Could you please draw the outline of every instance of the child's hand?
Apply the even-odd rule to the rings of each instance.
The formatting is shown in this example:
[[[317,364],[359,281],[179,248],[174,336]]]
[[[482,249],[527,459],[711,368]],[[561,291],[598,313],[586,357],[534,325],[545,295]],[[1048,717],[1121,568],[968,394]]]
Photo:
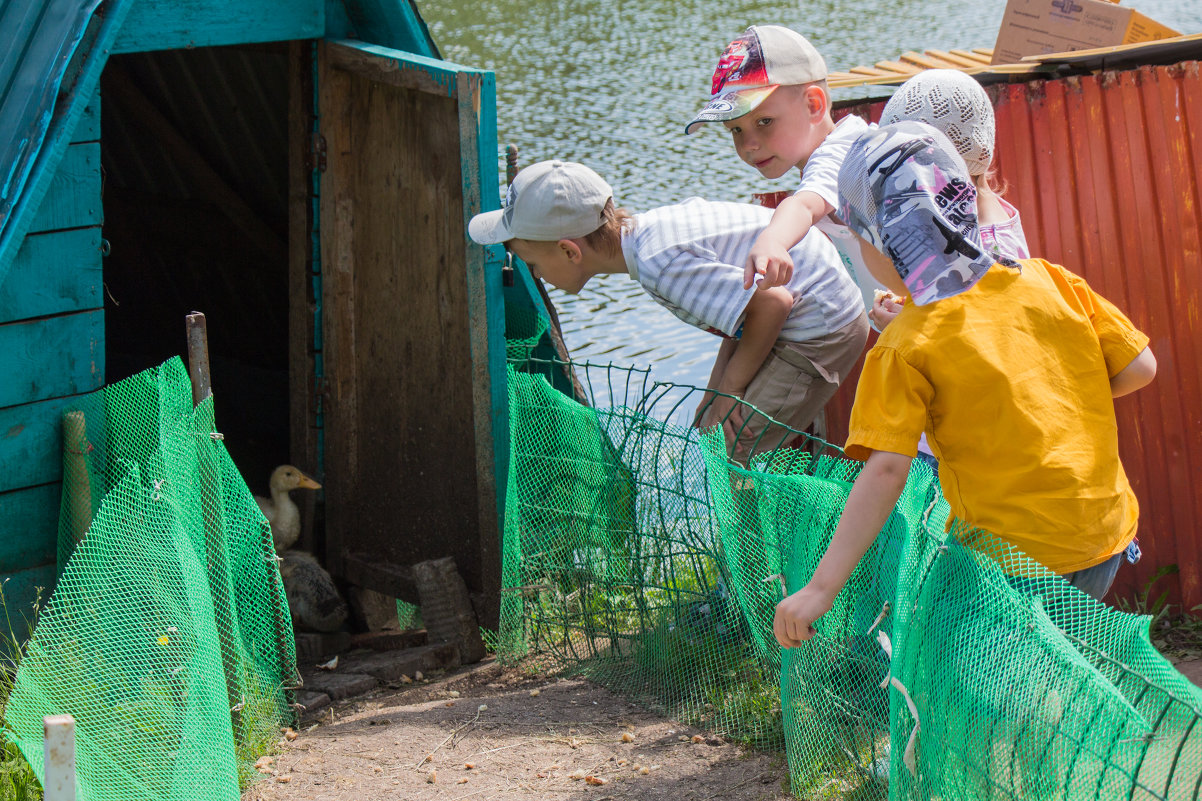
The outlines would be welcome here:
[[[808,585],[801,590],[785,598],[776,607],[773,625],[773,632],[780,645],[785,648],[797,647],[804,641],[810,639],[816,632],[812,624],[830,609],[833,599],[826,598],[824,594]]]
[[[868,314],[870,320],[878,330],[882,330],[902,311],[905,300],[888,291],[876,290],[873,307]]]
[[[727,448],[729,454],[734,444],[738,432],[743,423],[744,412],[741,408],[736,398],[719,395],[712,395],[707,394],[699,410],[700,418],[699,427],[704,428],[721,424]]]
[[[766,238],[761,235],[753,245],[744,268],[744,289],[751,289],[758,274],[763,276],[758,285],[760,289],[767,289],[785,284],[791,279],[794,269],[794,264],[788,250],[779,243]]]

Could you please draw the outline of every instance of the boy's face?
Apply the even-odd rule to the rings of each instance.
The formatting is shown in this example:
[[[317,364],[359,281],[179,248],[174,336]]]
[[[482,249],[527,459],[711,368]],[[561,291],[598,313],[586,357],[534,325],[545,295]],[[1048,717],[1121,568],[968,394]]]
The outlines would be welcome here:
[[[792,169],[802,167],[822,141],[818,127],[826,112],[825,96],[819,86],[780,86],[752,111],[745,115],[723,123],[731,135],[739,157],[758,170],[765,178],[774,179],[782,177]]]
[[[506,247],[525,263],[537,277],[570,294],[578,294],[591,276],[580,258],[572,259],[571,247],[565,246],[575,244],[568,240],[553,242],[514,239],[506,242]]]

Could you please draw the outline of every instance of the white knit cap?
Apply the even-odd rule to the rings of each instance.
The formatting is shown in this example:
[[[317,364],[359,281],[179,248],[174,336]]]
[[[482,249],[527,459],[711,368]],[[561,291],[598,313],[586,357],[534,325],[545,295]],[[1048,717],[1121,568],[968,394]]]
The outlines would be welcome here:
[[[926,123],[940,130],[949,138],[965,161],[972,176],[985,173],[992,161],[995,143],[995,125],[993,108],[982,86],[973,78],[957,70],[933,69],[921,72],[903,83],[885,106],[880,122],[883,126],[906,120]]]

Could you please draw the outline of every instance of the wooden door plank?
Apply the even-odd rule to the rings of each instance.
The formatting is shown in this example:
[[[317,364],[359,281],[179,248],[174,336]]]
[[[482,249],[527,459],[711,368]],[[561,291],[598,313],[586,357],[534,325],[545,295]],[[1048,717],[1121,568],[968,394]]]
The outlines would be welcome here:
[[[79,401],[77,396],[49,400],[0,409],[0,492],[8,491],[60,481],[62,469],[61,436],[61,414],[65,408]]]
[[[0,326],[0,374],[10,378],[0,383],[0,406],[12,406],[95,390],[103,384],[104,366],[103,310],[94,310],[52,317],[9,323]]]
[[[33,220],[28,233],[33,233],[63,229],[99,225],[102,221],[100,166],[100,142],[69,144],[64,155]]]
[[[10,573],[56,561],[57,556],[57,539],[61,484],[54,483],[0,493],[0,573]]]
[[[102,282],[101,228],[93,227],[43,233],[26,236],[7,275],[0,283],[0,323],[103,307]]]

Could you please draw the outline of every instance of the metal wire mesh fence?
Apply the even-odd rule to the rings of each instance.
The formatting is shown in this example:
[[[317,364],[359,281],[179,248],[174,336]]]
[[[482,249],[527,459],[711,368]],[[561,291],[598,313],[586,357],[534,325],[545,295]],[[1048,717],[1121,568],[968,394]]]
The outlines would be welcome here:
[[[43,715],[70,713],[76,718],[77,768],[81,797],[91,800],[239,798],[239,778],[253,775],[253,762],[278,740],[279,726],[293,719],[289,689],[298,684],[292,630],[268,527],[214,429],[212,398],[192,409],[190,382],[177,358],[84,398],[64,419],[65,479],[60,534],[61,575],[24,654],[6,711],[5,725],[41,779]]]
[[[780,427],[746,466],[732,462],[726,436],[692,427],[696,409],[711,397],[703,389],[655,382],[647,370],[536,358],[523,341],[510,343],[511,462],[506,504],[500,658],[515,659],[535,654],[560,669],[582,673],[666,715],[766,748],[786,748],[794,793],[805,798],[1193,799],[1202,787],[1202,694],[1157,653],[1148,638],[1148,619],[1119,612],[1090,598],[991,535],[949,521],[949,509],[929,468],[916,462],[898,505],[811,641],[782,652],[771,634],[772,615],[782,593],[803,587],[829,542],[860,466],[826,443]],[[738,417],[759,414],[743,404]]]

